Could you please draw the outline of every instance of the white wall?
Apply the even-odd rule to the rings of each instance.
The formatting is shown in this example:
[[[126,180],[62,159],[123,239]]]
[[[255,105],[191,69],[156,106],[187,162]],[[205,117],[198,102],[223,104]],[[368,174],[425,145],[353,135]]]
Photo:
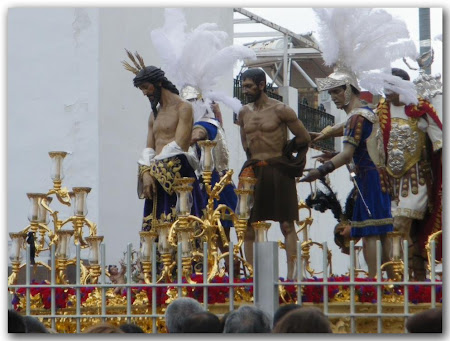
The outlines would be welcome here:
[[[50,176],[51,163],[47,152],[54,150],[70,151],[74,154],[66,156],[64,187],[70,188],[80,186],[93,187],[89,198],[89,219],[98,222],[99,216],[98,148],[99,144],[98,125],[98,89],[99,85],[98,72],[98,9],[48,8],[13,8],[8,11],[8,96],[7,143],[8,157],[7,172],[8,194],[8,232],[19,231],[28,225],[27,217],[29,204],[26,192],[47,192],[53,185]],[[51,205],[61,212],[60,216],[63,220],[72,214],[70,209],[58,203]]]

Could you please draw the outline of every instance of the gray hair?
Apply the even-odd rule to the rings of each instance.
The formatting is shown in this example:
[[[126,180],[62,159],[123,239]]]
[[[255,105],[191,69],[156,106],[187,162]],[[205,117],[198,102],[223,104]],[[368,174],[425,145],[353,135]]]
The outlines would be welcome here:
[[[242,306],[236,310],[231,312],[226,320],[224,328],[224,333],[271,333],[271,321],[269,317],[261,310],[253,306]]]
[[[166,326],[169,333],[178,333],[182,332],[183,322],[184,324],[185,319],[195,313],[206,311],[203,307],[199,302],[192,298],[186,297],[180,297],[175,300],[170,304],[168,306],[166,310],[165,315]]]

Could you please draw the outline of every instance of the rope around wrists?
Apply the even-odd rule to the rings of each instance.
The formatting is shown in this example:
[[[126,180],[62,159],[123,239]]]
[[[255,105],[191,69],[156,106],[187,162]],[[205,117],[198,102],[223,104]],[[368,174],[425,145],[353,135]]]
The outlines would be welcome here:
[[[317,168],[317,169],[319,172],[321,177],[323,177],[328,174],[335,170],[335,166],[334,165],[331,161],[327,161],[322,165]]]

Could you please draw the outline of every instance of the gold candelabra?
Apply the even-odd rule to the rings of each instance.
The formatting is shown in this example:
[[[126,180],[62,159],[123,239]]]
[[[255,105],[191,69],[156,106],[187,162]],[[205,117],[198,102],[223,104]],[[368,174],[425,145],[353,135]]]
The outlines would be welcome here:
[[[97,225],[86,218],[87,212],[87,196],[92,188],[86,187],[74,187],[70,193],[62,184],[64,177],[63,161],[68,152],[58,151],[48,152],[52,162],[51,176],[54,186],[46,193],[26,193],[30,203],[28,218],[30,224],[18,233],[10,233],[12,244],[10,257],[12,266],[12,272],[8,279],[8,284],[12,285],[17,283],[18,272],[26,265],[23,261],[22,251],[26,248],[25,239],[28,235],[34,254],[30,255],[37,258],[42,252],[50,250],[51,244],[56,246],[56,259],[57,283],[67,284],[66,272],[67,266],[76,263],[76,259],[70,259],[69,248],[72,238],[75,245],[79,243],[81,248],[92,247],[97,247],[97,255],[99,244],[104,237],[97,236]],[[52,196],[56,196],[57,200],[65,206],[73,206],[73,215],[63,221],[58,218],[59,212],[50,208],[50,204],[53,200]],[[91,282],[96,284],[99,274],[99,265],[92,261],[89,269]],[[83,226],[89,227],[89,237],[83,238]],[[36,261],[34,265],[40,265],[50,270],[50,266],[40,261]],[[63,229],[68,223],[72,223],[73,229]],[[53,218],[53,228],[51,228],[49,216]],[[86,273],[86,269],[81,262],[82,272]]]
[[[233,253],[233,258],[242,262],[243,266],[252,274],[252,266],[238,255],[243,243],[250,211],[253,191],[254,179],[248,178],[241,178],[244,188],[235,190],[238,197],[237,209],[221,204],[215,207],[215,201],[220,199],[220,194],[226,186],[232,183],[232,170],[227,171],[214,186],[211,184],[214,167],[214,159],[211,153],[217,142],[206,140],[198,142],[202,150],[200,162],[204,188],[208,198],[202,218],[190,214],[192,205],[192,193],[194,178],[177,178],[174,182],[174,189],[177,195],[177,203],[174,212],[166,216],[162,215],[160,219],[154,222],[149,232],[141,232],[141,251],[143,246],[143,234],[151,235],[153,239],[158,237],[158,249],[163,267],[161,274],[159,274],[157,282],[165,281],[169,283],[172,279],[172,273],[176,263],[173,259],[173,254],[179,242],[181,246],[182,273],[188,283],[193,283],[191,277],[194,270],[192,266],[193,262],[202,263],[204,255],[202,246],[205,241],[208,246],[207,268],[208,273],[207,280],[211,281],[216,275],[220,273],[219,264],[221,260]],[[219,254],[219,237],[224,247],[229,247],[229,242],[220,220],[227,216],[234,222],[238,242],[232,250]],[[142,262],[145,281],[150,281],[150,271],[151,259]]]
[[[300,228],[296,232],[297,235],[302,233],[301,254],[302,261],[304,265],[303,267],[304,271],[304,277],[308,274],[312,277],[313,275],[324,273],[315,271],[311,266],[310,261],[310,255],[311,247],[315,245],[323,250],[323,244],[314,241],[309,238],[308,233],[308,228],[312,225],[313,221],[311,209],[304,201],[300,201],[298,205],[299,211],[303,209],[308,211],[308,215],[304,220],[296,221],[296,225]],[[327,256],[329,267],[329,275],[333,274],[332,273],[332,252],[328,248],[327,252]],[[280,248],[284,249],[285,247],[284,242],[278,241]],[[297,257],[295,256],[293,260],[295,261]]]

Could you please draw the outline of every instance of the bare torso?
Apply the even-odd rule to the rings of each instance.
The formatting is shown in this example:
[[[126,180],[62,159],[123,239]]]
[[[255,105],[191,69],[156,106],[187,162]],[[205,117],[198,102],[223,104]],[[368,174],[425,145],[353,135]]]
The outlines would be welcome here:
[[[164,146],[169,143],[175,140],[175,135],[179,120],[178,111],[176,110],[176,106],[172,106],[165,109],[160,109],[157,117],[153,124],[153,130],[155,145],[155,150],[156,154],[159,154]]]
[[[160,153],[164,146],[175,140],[184,151],[187,151],[189,147],[192,128],[192,111],[190,103],[187,102],[175,95],[173,96],[169,95],[170,103],[160,107],[156,120],[152,114],[150,119],[149,136],[150,140],[148,146],[155,148],[156,155]]]
[[[279,118],[278,111],[284,107],[284,104],[276,100],[270,99],[263,108],[256,110],[253,103],[246,105],[241,113],[241,127],[244,131],[247,144],[252,159],[266,160],[270,158],[281,156],[282,152],[287,140],[287,125]]]

